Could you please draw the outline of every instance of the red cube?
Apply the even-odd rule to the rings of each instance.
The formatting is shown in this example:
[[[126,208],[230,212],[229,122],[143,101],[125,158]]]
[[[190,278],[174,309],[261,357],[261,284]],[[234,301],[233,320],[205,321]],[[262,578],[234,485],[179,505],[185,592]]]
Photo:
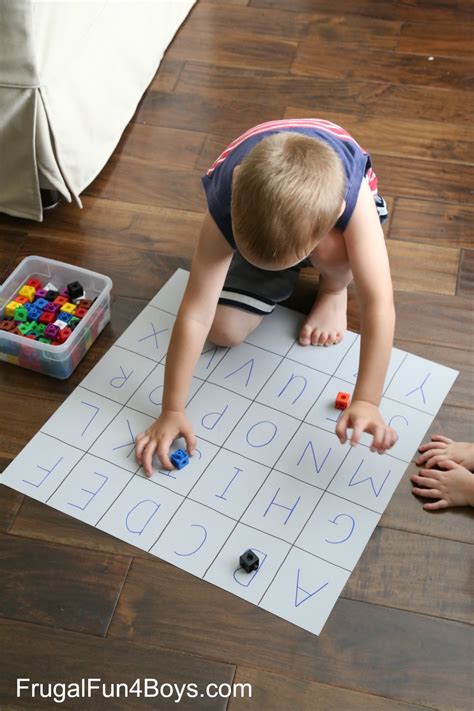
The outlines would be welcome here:
[[[346,409],[349,404],[350,400],[350,394],[345,392],[338,392],[336,399],[335,406],[337,409],[341,409],[342,410]]]
[[[42,284],[39,279],[34,278],[30,278],[27,282],[28,287],[29,286],[33,286],[37,292],[39,290],[42,288]]]
[[[76,307],[75,313],[74,315],[78,318],[82,319],[86,314],[88,311],[88,309],[81,307]]]
[[[58,339],[60,343],[64,343],[71,334],[72,333],[72,329],[68,327],[64,327],[66,328],[61,329],[58,335]]]
[[[56,313],[48,312],[43,312],[40,317],[39,320],[40,323],[48,324],[53,323],[56,319]]]

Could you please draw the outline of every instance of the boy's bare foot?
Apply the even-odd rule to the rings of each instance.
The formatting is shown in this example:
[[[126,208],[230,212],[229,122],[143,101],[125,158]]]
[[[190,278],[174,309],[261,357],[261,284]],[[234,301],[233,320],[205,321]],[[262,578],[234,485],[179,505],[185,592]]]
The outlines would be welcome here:
[[[300,331],[299,341],[300,345],[313,345],[326,346],[338,344],[343,338],[347,328],[347,288],[337,292],[325,288],[324,281],[320,279],[319,289],[313,306]]]
[[[419,475],[413,475],[411,479],[414,485],[412,492],[419,496],[431,499],[437,499],[437,501],[424,504],[423,508],[427,510],[433,510],[466,505],[474,506],[474,474],[464,467],[450,460],[445,460],[439,464],[440,469],[422,469]]]
[[[474,444],[465,442],[455,442],[448,438],[441,435],[432,435],[432,441],[424,444],[419,447],[419,451],[421,454],[416,461],[416,465],[423,466],[428,469],[437,466],[442,462],[447,460],[451,460],[471,471],[474,469]]]

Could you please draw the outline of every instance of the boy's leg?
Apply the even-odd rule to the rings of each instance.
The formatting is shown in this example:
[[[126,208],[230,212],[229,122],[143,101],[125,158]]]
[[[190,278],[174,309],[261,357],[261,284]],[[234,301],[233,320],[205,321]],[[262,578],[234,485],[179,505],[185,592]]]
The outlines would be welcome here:
[[[276,304],[286,299],[291,294],[298,276],[298,268],[287,269],[280,271],[269,271],[260,269],[246,262],[236,250],[217,307],[215,318],[209,333],[209,340],[218,345],[229,347],[237,345],[243,341],[259,324],[264,316],[272,312]]]
[[[353,278],[348,259],[343,236],[339,230],[333,229],[322,239],[310,257],[310,262],[320,273],[318,293],[313,306],[301,329],[299,342],[303,345],[333,345],[341,341],[347,328],[347,287]]]
[[[208,337],[211,342],[218,346],[231,347],[238,345],[243,342],[248,335],[258,326],[264,315],[259,315],[242,310],[236,307],[218,304],[215,317],[211,328]]]

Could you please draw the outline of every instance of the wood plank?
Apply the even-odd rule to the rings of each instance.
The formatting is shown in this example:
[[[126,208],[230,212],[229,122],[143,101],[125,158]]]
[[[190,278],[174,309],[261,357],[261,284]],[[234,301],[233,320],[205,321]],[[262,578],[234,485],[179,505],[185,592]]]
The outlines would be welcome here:
[[[119,164],[124,164],[128,167],[139,165],[167,168],[189,168],[193,166],[196,154],[200,151],[206,135],[197,131],[188,131],[175,128],[147,125],[132,122],[127,125],[114,153],[114,158],[120,158]]]
[[[435,56],[472,58],[472,25],[468,23],[465,24],[452,20],[444,23],[424,22],[407,22],[403,24],[397,48],[397,52],[405,52]]]
[[[184,24],[167,51],[170,59],[184,61],[189,60],[208,63],[211,58],[212,63],[218,65],[247,68],[251,67],[260,68],[265,68],[270,64],[275,71],[288,72],[295,56],[297,47],[297,42],[260,34],[256,34],[242,27],[237,21],[232,27],[232,31],[221,32],[201,31],[193,29],[192,22]],[[241,51],[244,46],[246,51]]]
[[[208,4],[217,6],[222,5],[232,5],[247,6],[249,1],[250,0],[200,0],[200,4]]]
[[[470,205],[449,204],[427,200],[416,200],[408,198],[397,198],[394,206],[392,222],[390,232],[390,238],[428,244],[435,244],[441,246],[474,248],[474,239],[472,231],[472,226],[474,219],[474,207]]]
[[[0,213],[0,282],[7,278],[13,269],[16,255],[25,241],[27,235],[23,228],[23,222],[17,218],[13,218],[4,214]]]
[[[421,499],[412,494],[411,476],[418,473],[418,467],[412,462],[405,473],[379,523],[382,528],[394,529],[441,539],[474,544],[474,509],[467,507],[446,509],[438,512],[430,512],[423,509]],[[445,421],[449,414],[449,410],[459,413],[459,409],[443,407],[441,413],[441,420]],[[430,427],[430,435],[424,438],[425,442],[435,432],[441,433],[441,428],[435,425],[436,429]],[[443,434],[453,434],[453,430],[445,428]],[[446,597],[446,604],[451,598],[450,591]],[[451,414],[450,423],[454,420]],[[411,574],[408,579],[412,580]],[[438,417],[437,422],[441,421]]]
[[[159,68],[154,77],[147,90],[153,89],[157,91],[161,91],[172,92],[176,85],[182,69],[184,65],[184,61],[174,60],[170,59],[166,54],[160,64]]]
[[[232,5],[247,6],[249,1],[250,0],[200,0],[200,4],[208,4],[217,6],[222,5]]]
[[[462,250],[461,255],[458,284],[456,294],[472,298],[474,291],[474,250],[470,249],[468,250]]]
[[[403,156],[410,159],[416,158],[432,160],[438,160],[440,153],[446,153],[446,162],[472,164],[471,156],[474,152],[474,128],[465,126],[398,117],[358,116],[348,113],[329,112],[324,115],[325,119],[332,121],[348,130],[367,151],[390,156]],[[285,112],[285,118],[308,118],[307,110],[289,106]],[[466,211],[472,209],[465,205]],[[444,209],[441,203],[439,209]]]
[[[105,272],[114,282],[113,293],[118,296],[130,296],[148,301],[155,295],[163,281],[163,274],[171,274],[179,267],[189,269],[194,245],[188,247],[189,257],[169,257],[154,249],[146,250],[135,250],[132,243],[122,250],[110,248],[105,241],[98,241],[90,240],[85,248],[78,249],[77,244],[70,240],[46,236],[30,236],[28,240],[28,248],[20,255],[33,254],[48,256],[54,256],[55,259],[96,271],[101,273]]]
[[[256,709],[271,709],[271,711],[287,711],[292,708],[296,708],[300,711],[332,711],[342,709],[353,711],[422,711],[425,707],[406,703],[371,695],[314,682],[304,681],[246,666],[238,666],[234,680],[235,684],[252,684],[252,702]],[[247,700],[238,697],[229,699],[228,711],[248,711],[249,705]]]
[[[436,57],[430,59],[426,56],[416,54],[400,53],[364,46],[353,47],[349,45],[345,46],[342,56],[340,46],[334,42],[322,40],[315,41],[311,36],[299,43],[295,59],[291,66],[291,74],[314,76],[314,67],[318,67],[318,76],[335,79],[358,80],[448,88],[452,87],[461,90],[468,91],[472,89],[474,81],[473,76],[474,63],[472,59]]]
[[[426,293],[395,292],[395,303],[397,315],[396,332],[397,338],[412,341],[415,333],[418,343],[429,343],[442,346],[451,347],[455,344],[459,348],[472,351],[472,335],[467,328],[460,328],[460,324],[468,324],[472,310],[472,301],[463,297],[454,297],[443,295],[433,295]]]
[[[10,535],[52,542],[66,546],[70,546],[117,555],[148,558],[153,559],[151,555],[112,536],[84,523],[79,520],[32,499],[26,497],[9,531]]]
[[[379,179],[379,183],[384,186],[387,192],[392,195],[433,200],[447,201],[470,204],[472,200],[472,192],[474,184],[474,166],[434,162],[415,159],[409,162],[403,158],[380,155],[373,151],[372,155],[375,171]]]
[[[245,3],[239,4],[224,2],[213,4],[199,2],[194,7],[180,31],[180,34],[200,34],[229,35],[229,29],[232,28],[232,34],[237,29],[251,35],[265,38],[270,37],[294,42],[306,36],[310,22],[316,17],[313,13],[296,13],[274,9],[265,9],[246,7]],[[215,64],[220,64],[213,51],[204,59]],[[192,58],[195,62],[199,57],[193,55]]]
[[[471,300],[466,298],[432,294],[428,293],[395,291],[394,295],[397,317],[395,334],[397,339],[405,341],[413,341],[416,333],[417,343],[434,345],[449,348],[459,348],[469,352],[473,351],[471,332],[467,329],[460,329],[458,324],[469,323],[472,310]],[[293,294],[283,305],[307,313],[313,304],[317,290],[318,280],[316,271],[312,269],[303,269]],[[359,308],[353,285],[349,289],[348,314],[348,324],[350,329],[360,331]]]
[[[402,21],[380,19],[366,16],[350,15],[345,12],[340,15],[324,14],[314,16],[306,35],[306,42],[314,41],[314,43],[325,42],[339,47],[344,46],[344,52],[346,47],[368,47],[389,50],[395,50],[399,42],[400,31],[403,25]],[[313,74],[319,74],[319,70]]]
[[[22,372],[21,368],[11,364],[3,363],[0,369],[2,400],[1,434],[0,445],[0,458],[5,467],[14,458],[59,406],[64,398],[51,387],[51,379],[37,374],[32,374],[32,380],[38,382],[38,378],[42,378],[45,385],[44,390],[44,399],[38,405],[38,393],[30,396],[22,392],[20,404],[18,400],[18,389],[16,393],[11,384],[8,388],[3,385],[3,381],[16,380],[18,372]]]
[[[222,114],[231,114],[238,109],[241,101],[263,105],[265,110],[260,121],[278,118],[282,115],[275,112],[275,106],[294,107],[307,110],[308,115],[325,116],[329,111],[362,116],[420,119],[424,121],[431,119],[436,123],[449,121],[455,124],[472,125],[469,97],[465,91],[433,87],[393,84],[381,82],[354,81],[319,78],[316,69],[312,77],[286,75],[269,70],[249,70],[195,63],[191,61],[186,63],[172,97],[160,97],[151,92],[144,100],[144,105],[148,104],[146,122],[192,129],[189,123],[185,124],[178,114],[176,123],[163,123],[167,117],[164,108],[173,109],[172,118],[177,114],[177,94],[187,94],[190,108],[193,112],[198,110],[200,102],[211,103],[213,98],[219,100]],[[210,133],[225,135],[220,129],[201,120],[202,108],[194,125],[205,126]],[[152,103],[162,110],[153,122]],[[245,129],[259,121],[249,121]]]
[[[275,97],[270,98],[269,103],[263,106],[260,102],[252,102],[243,98],[235,99],[228,95],[216,99],[209,97],[197,86],[187,94],[177,93],[181,82],[181,77],[174,93],[158,92],[151,90],[146,94],[135,115],[134,120],[154,125],[171,126],[192,130],[196,125],[204,127],[207,131],[222,135],[230,135],[229,141],[252,126],[272,118],[278,118],[282,116],[286,103],[283,96],[278,97],[279,104]],[[186,64],[182,74],[186,71]]]
[[[23,495],[6,487],[0,487],[0,532],[7,532],[12,524],[23,500]],[[2,462],[0,459],[0,467],[2,467]],[[5,466],[7,462],[5,459]],[[1,481],[1,475],[0,477],[0,483]]]
[[[122,160],[112,157],[97,178],[84,191],[85,195],[135,203],[203,212],[204,205],[199,173],[186,169],[160,167],[150,164],[136,164],[130,161]]]
[[[394,289],[410,292],[432,292],[440,294],[449,294],[454,295],[456,290],[456,283],[460,257],[460,250],[451,248],[417,244],[413,242],[399,241],[391,239],[386,242],[389,257]]]
[[[168,711],[177,707],[178,696],[174,694],[168,698],[169,686],[163,686],[164,694],[157,699],[151,695],[138,697],[132,693],[125,700],[123,690],[120,696],[105,699],[100,692],[95,692],[89,701],[67,701],[60,705],[51,701],[27,698],[16,698],[16,678],[24,678],[46,685],[77,683],[82,679],[99,677],[109,691],[111,684],[123,683],[131,687],[136,679],[157,679],[160,685],[172,685],[184,692],[179,703],[179,708],[188,711],[200,708],[210,711],[225,711],[228,700],[224,698],[204,698],[205,705],[187,694],[185,688],[187,684],[196,683],[199,693],[204,693],[208,684],[232,684],[235,666],[176,652],[169,649],[165,650],[61,630],[54,630],[34,625],[9,621],[0,621],[0,632],[3,648],[9,652],[3,655],[0,682],[0,694],[3,709],[10,711],[21,711],[26,708],[40,709],[86,707],[111,710],[131,709]]]
[[[355,689],[362,692],[449,710],[468,708],[471,697],[470,664],[471,628],[465,624],[345,599],[338,601],[321,636],[317,637],[238,598],[160,561],[152,562],[136,560],[130,571],[108,634],[112,637],[185,651],[270,671],[283,673],[301,679]],[[397,674],[386,673],[396,668]]]
[[[315,8],[320,12],[332,12],[338,14],[348,14],[391,19],[426,22],[427,12],[431,23],[437,22],[441,24],[450,20],[459,21],[472,19],[473,10],[471,0],[450,0],[450,2],[435,3],[431,0],[397,0],[386,2],[372,2],[372,0],[354,0],[349,3],[345,0],[250,0],[249,7],[276,8],[297,12],[308,12]]]
[[[148,251],[153,250],[172,255],[192,256],[203,219],[203,214],[190,211],[172,209],[93,197],[81,196],[83,210],[62,202],[58,208],[46,215],[43,223],[28,222],[26,229],[27,235],[43,238],[46,231],[49,236],[74,243],[76,247],[80,244],[85,251],[93,250],[97,244],[108,245],[110,250],[127,250],[131,248]]]
[[[474,611],[472,603],[472,583],[470,565],[474,551],[472,544],[444,540],[440,538],[377,527],[344,589],[342,595],[347,598],[462,622],[474,624]]]
[[[105,636],[130,565],[131,558],[124,556],[114,556],[6,535],[0,535],[0,556],[2,560],[2,585],[0,589],[0,615],[5,618],[13,619]]]

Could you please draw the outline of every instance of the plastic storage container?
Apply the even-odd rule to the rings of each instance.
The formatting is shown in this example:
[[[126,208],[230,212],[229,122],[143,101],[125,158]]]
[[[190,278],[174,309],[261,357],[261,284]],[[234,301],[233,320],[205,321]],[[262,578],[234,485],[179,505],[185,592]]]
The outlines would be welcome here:
[[[112,280],[107,276],[65,263],[37,256],[28,256],[21,262],[0,288],[0,310],[3,317],[5,307],[15,296],[28,279],[36,277],[45,283],[52,282],[60,289],[64,288],[67,284],[77,280],[82,284],[88,299],[97,299],[64,344],[56,346],[28,339],[23,336],[0,330],[0,359],[57,378],[64,379],[68,378],[110,319],[110,294],[112,287]]]

